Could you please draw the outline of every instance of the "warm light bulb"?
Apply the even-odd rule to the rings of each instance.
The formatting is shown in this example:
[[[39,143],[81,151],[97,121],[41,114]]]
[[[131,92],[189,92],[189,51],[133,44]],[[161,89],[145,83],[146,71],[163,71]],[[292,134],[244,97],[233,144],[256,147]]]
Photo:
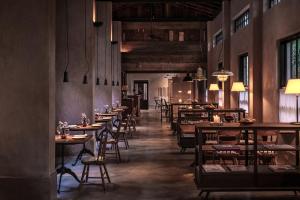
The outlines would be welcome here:
[[[227,81],[228,77],[228,75],[218,75],[217,78],[220,82],[223,82]]]

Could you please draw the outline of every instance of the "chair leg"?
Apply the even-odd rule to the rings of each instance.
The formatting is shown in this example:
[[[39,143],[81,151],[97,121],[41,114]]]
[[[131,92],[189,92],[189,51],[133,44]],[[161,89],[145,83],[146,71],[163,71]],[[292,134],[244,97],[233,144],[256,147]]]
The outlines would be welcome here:
[[[90,166],[88,165],[87,165],[86,178],[86,182],[88,182],[89,174],[89,170]]]
[[[116,150],[119,162],[121,162],[121,157],[119,149],[118,142],[116,145]]]
[[[105,184],[104,175],[101,165],[99,165],[99,166],[101,177],[103,188],[104,191],[106,191]]]
[[[81,185],[84,181],[84,177],[86,172],[87,165],[84,165],[83,172],[82,170],[81,183],[80,183]]]
[[[108,171],[105,164],[103,164],[103,165],[106,175],[107,178],[109,183],[111,183],[110,177],[109,176]]]

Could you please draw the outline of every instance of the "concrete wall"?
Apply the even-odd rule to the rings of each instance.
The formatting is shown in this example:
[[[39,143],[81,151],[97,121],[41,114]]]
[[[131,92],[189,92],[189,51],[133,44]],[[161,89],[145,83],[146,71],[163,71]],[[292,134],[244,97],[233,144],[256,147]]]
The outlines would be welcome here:
[[[299,19],[300,1],[298,0],[289,0],[287,1],[282,1],[271,9],[269,9],[264,12],[263,25],[264,29],[263,30],[263,72],[264,76],[263,79],[263,117],[265,121],[278,121],[279,95],[278,66],[279,68],[278,56],[279,46],[280,40],[300,32],[300,17]]]
[[[117,101],[121,102],[121,55],[122,37],[122,26],[121,22],[114,21],[113,24],[113,39],[114,41],[118,41],[118,43],[113,49],[114,54],[113,57],[114,63],[113,61],[114,67],[114,77],[115,86],[113,87],[112,88],[112,103],[114,103]],[[119,82],[119,86],[116,86],[117,80]]]
[[[163,77],[167,74],[161,73],[162,74],[154,73],[128,73],[127,76],[127,82],[129,89],[128,94],[133,94],[134,84],[134,80],[148,80],[149,84],[149,94],[148,92],[149,98],[149,105],[155,105],[154,98],[154,97],[158,97],[159,93],[158,92],[158,88],[166,88],[166,92],[167,91],[168,85],[168,79]],[[165,94],[164,98],[168,98],[167,94],[166,96]]]
[[[55,9],[55,1],[49,0],[29,0],[27,1],[10,2],[12,1],[1,2],[0,13],[0,67],[1,71],[0,78],[0,89],[1,93],[0,98],[1,109],[0,116],[1,123],[0,130],[0,199],[7,200],[31,199],[48,200],[56,199],[56,193],[55,189],[56,181],[56,176],[54,162],[55,106]]]
[[[111,63],[111,56],[112,24],[112,6],[111,2],[101,2],[99,9],[100,18],[103,24],[100,28],[99,33],[100,34],[99,41],[99,45],[100,49],[99,54],[99,60],[100,86],[95,86],[94,95],[94,108],[99,108],[97,109],[103,110],[105,105],[111,105],[112,100],[112,96]],[[107,79],[108,85],[105,86],[104,83],[105,78]]]
[[[69,6],[68,10],[69,14],[69,64],[68,68],[69,76],[69,83],[63,83],[63,75],[66,64],[66,23],[65,16],[66,14],[65,1],[61,1],[57,0],[56,37],[56,78],[57,76],[56,85],[56,122],[61,121],[66,121],[72,124],[79,123],[80,121],[81,113],[86,113],[89,118],[92,118],[93,104],[93,87],[95,83],[92,78],[93,76],[95,56],[94,52],[95,46],[94,42],[95,32],[92,20],[92,1],[87,1],[87,59],[85,57],[85,33],[84,14],[85,10],[84,1],[80,0],[75,0],[69,1]],[[88,84],[83,84],[83,77],[86,72],[89,66],[88,80]]]

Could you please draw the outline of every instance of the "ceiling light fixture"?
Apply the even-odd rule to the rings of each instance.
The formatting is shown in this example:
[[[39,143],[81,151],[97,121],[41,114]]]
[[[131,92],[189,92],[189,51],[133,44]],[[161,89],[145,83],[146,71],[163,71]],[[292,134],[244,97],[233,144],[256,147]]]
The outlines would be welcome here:
[[[193,78],[191,77],[189,73],[187,73],[183,80],[183,82],[193,82]]]

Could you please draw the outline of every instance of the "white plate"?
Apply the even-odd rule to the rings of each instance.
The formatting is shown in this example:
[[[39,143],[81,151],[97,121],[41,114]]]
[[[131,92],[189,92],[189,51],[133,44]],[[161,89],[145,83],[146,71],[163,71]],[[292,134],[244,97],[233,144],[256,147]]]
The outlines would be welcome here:
[[[72,138],[75,139],[82,139],[87,137],[87,134],[83,134],[85,135],[73,135]]]
[[[76,128],[78,126],[76,125],[68,125],[69,128]]]
[[[96,123],[91,125],[93,127],[99,127],[103,125],[102,123]]]

